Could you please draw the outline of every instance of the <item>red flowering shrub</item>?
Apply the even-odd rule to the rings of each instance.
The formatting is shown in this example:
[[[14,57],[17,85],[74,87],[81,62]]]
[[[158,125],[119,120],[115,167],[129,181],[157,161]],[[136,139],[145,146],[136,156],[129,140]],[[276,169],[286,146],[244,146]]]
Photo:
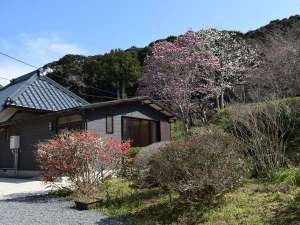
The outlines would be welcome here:
[[[44,175],[46,182],[52,182],[55,178],[64,176],[68,177],[74,186],[75,191],[89,196],[93,194],[97,187],[104,179],[113,175],[117,172],[121,165],[122,158],[123,154],[127,152],[130,146],[129,142],[123,142],[115,138],[110,137],[108,138],[100,136],[92,132],[75,132],[65,131],[45,143],[39,144],[36,156]]]

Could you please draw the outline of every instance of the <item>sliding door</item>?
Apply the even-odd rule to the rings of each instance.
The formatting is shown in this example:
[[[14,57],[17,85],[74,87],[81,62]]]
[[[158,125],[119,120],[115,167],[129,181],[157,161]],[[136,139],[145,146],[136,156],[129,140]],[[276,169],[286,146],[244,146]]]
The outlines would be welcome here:
[[[155,121],[142,119],[126,117],[122,117],[122,139],[125,140],[131,140],[134,147],[141,147],[149,145],[156,142],[160,141],[160,135],[159,122]]]

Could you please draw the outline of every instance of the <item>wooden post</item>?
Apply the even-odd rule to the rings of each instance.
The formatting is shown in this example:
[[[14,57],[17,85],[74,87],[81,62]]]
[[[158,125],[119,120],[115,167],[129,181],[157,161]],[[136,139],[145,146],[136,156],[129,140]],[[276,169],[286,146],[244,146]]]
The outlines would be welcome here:
[[[12,152],[13,150],[14,158],[14,166],[15,176],[18,176],[19,159],[19,149],[13,149]]]

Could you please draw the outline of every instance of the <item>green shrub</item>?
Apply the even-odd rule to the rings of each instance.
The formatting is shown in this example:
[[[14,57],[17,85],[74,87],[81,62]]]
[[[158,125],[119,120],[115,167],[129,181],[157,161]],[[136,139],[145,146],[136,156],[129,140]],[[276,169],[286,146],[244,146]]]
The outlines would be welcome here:
[[[132,190],[130,186],[133,185],[128,181],[124,179],[120,179],[114,178],[115,179],[108,180],[103,183],[100,188],[100,192],[104,194],[106,202],[107,202],[114,201],[112,202],[120,201],[133,193],[133,188]]]
[[[240,151],[241,146],[239,145],[234,137],[226,134],[217,130],[216,132],[208,132],[190,136],[184,139],[170,143],[161,149],[158,154],[154,155],[151,164],[151,171],[155,179],[162,188],[180,193],[183,200],[198,201],[210,201],[231,189],[239,185],[240,183],[247,174],[247,168],[244,162],[244,158]]]
[[[133,162],[138,153],[143,149],[140,147],[131,147],[125,154],[123,159],[122,168],[119,175],[124,178],[130,178],[132,175],[133,166]]]
[[[131,147],[125,155],[128,157],[133,158],[137,157],[135,156],[143,149],[140,147]]]
[[[184,127],[183,129],[182,122],[178,120],[176,121],[175,122],[171,124],[171,136],[172,140],[176,140],[180,139],[185,136]]]

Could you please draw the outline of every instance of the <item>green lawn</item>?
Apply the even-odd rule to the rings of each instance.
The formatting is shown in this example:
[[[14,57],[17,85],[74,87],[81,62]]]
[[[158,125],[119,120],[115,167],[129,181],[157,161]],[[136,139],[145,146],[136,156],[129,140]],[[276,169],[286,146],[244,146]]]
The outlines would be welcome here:
[[[209,207],[198,204],[188,205],[181,202],[177,195],[173,194],[171,203],[169,194],[164,193],[158,189],[136,190],[131,189],[129,183],[124,181],[126,187],[119,191],[114,190],[114,193],[122,197],[117,200],[112,200],[105,203],[101,208],[96,210],[100,212],[115,218],[126,219],[129,223],[139,225],[164,225],[171,224],[175,225],[184,224],[190,225],[194,224],[207,225],[290,225],[300,221],[300,188],[298,185],[298,180],[289,177],[290,171],[273,175],[272,181],[264,181],[255,179],[249,180],[240,188],[232,192],[225,194],[224,198],[219,203]],[[291,171],[297,171],[296,178],[300,173],[300,169]],[[113,189],[113,185],[109,188]]]

